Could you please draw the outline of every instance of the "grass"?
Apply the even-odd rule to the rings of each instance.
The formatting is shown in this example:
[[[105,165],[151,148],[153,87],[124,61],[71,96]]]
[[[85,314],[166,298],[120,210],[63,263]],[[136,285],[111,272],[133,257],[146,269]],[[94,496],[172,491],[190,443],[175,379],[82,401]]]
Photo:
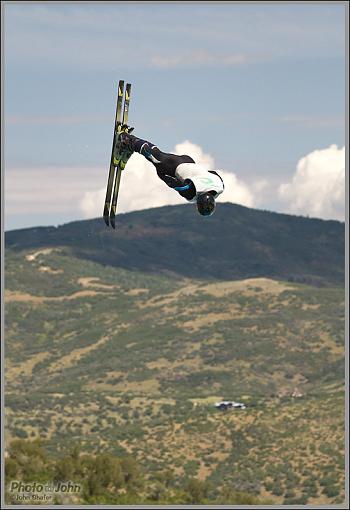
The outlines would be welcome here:
[[[84,263],[66,253],[54,252],[39,255],[32,261],[19,252],[7,255],[6,287],[12,292],[6,302],[6,375],[7,443],[14,437],[39,437],[45,441],[50,454],[59,456],[77,440],[87,452],[132,453],[143,466],[148,477],[170,469],[180,485],[185,475],[204,479],[215,487],[271,497],[275,502],[335,502],[344,497],[344,402],[343,385],[344,291],[333,287],[314,288],[310,286],[273,281],[265,278],[242,282],[225,282],[218,285],[200,281],[177,280],[102,266],[93,262]],[[245,401],[247,410],[220,413],[212,404],[222,398]],[[42,297],[38,303],[30,299],[13,300],[13,293]],[[302,395],[299,399],[291,397],[296,386]],[[40,267],[51,267],[55,272],[41,271]],[[81,295],[82,289],[94,292]]]

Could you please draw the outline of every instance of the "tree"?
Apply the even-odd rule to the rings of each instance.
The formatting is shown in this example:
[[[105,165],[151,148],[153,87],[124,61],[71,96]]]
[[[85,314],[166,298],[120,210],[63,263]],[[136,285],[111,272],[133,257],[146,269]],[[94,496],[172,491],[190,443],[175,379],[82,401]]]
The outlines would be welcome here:
[[[208,484],[202,481],[195,478],[191,478],[185,485],[185,490],[188,496],[188,502],[194,504],[201,503],[203,499],[207,497],[208,493]]]
[[[46,453],[41,443],[40,439],[36,439],[32,441],[20,439],[18,439],[11,442],[9,449],[9,454],[11,458],[15,459],[20,460],[27,457],[37,457],[43,459],[41,460],[46,460]]]
[[[74,467],[74,463],[72,459],[70,457],[66,457],[58,460],[55,465],[54,472],[54,480],[57,481],[68,481],[73,479],[75,471]]]
[[[19,467],[17,463],[14,459],[10,458],[6,458],[5,461],[5,475],[7,480],[11,480],[15,478],[17,474]]]
[[[125,483],[129,485],[130,484],[136,484],[140,482],[140,471],[138,463],[131,457],[123,457],[120,461],[122,471]]]
[[[37,478],[44,468],[48,470],[48,461],[45,450],[43,448],[39,439],[32,441],[28,440],[18,439],[11,442],[9,449],[9,457],[16,462],[18,468],[17,472],[21,472],[23,479],[29,481],[32,479]]]
[[[253,495],[243,492],[237,491],[226,485],[222,490],[220,497],[218,499],[217,503],[225,505],[225,504],[244,505],[256,505],[263,504],[259,499]],[[267,501],[265,504],[269,504]]]
[[[100,454],[95,457],[85,456],[81,458],[85,473],[85,477],[87,480],[87,488],[88,496],[97,496],[103,493],[104,490],[111,486],[116,489],[119,489],[124,483],[124,478],[121,465],[118,459],[115,458],[108,454]]]

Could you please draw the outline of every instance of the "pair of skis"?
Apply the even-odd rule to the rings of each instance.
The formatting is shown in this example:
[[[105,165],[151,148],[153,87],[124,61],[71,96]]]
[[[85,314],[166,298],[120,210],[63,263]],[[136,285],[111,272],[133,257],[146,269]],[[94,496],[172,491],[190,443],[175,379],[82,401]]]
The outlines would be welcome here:
[[[118,127],[123,124],[127,124],[128,120],[129,106],[130,100],[131,84],[127,83],[124,96],[124,81],[120,79],[118,87],[118,93],[116,110],[112,151],[109,171],[106,195],[103,216],[107,226],[111,225],[115,230],[115,219],[120,182],[123,165],[122,160],[116,158],[115,151],[118,138]],[[124,100],[124,107],[123,104],[123,98]]]

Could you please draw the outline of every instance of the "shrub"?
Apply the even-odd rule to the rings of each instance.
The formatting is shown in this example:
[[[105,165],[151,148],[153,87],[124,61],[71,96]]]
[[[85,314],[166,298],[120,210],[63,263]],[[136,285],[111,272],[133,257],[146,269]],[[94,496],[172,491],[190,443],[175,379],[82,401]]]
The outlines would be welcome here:
[[[16,437],[24,439],[28,437],[28,435],[27,431],[23,429],[15,428],[14,430],[14,434]]]
[[[340,486],[334,485],[328,485],[326,486],[325,486],[322,492],[330,498],[338,496],[340,492],[339,487]]]
[[[285,494],[285,499],[290,499],[295,497],[295,491],[291,490],[288,490]]]
[[[188,503],[192,504],[196,504],[200,503],[206,497],[208,493],[208,484],[195,478],[192,478],[186,483],[184,488],[187,494]]]
[[[19,467],[17,463],[14,459],[10,458],[6,458],[5,461],[5,473],[6,479],[10,480],[15,478],[17,474]]]
[[[274,484],[272,490],[272,494],[276,495],[277,496],[282,496],[283,494],[283,490],[281,485],[279,484]]]

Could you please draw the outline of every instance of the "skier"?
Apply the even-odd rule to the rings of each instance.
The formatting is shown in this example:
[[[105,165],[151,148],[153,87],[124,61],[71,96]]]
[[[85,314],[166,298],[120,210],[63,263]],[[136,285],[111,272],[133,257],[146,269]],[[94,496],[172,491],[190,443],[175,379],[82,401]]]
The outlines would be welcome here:
[[[119,156],[119,160],[124,168],[128,160],[135,151],[142,155],[155,166],[158,176],[171,188],[175,190],[189,202],[195,202],[199,213],[204,216],[209,216],[214,213],[216,204],[215,200],[217,196],[223,192],[224,188],[223,180],[217,172],[208,170],[203,166],[198,164],[188,155],[178,155],[161,152],[158,147],[147,141],[139,138],[130,133],[134,130],[125,124],[119,127],[118,132],[118,140],[116,146],[116,152]]]

